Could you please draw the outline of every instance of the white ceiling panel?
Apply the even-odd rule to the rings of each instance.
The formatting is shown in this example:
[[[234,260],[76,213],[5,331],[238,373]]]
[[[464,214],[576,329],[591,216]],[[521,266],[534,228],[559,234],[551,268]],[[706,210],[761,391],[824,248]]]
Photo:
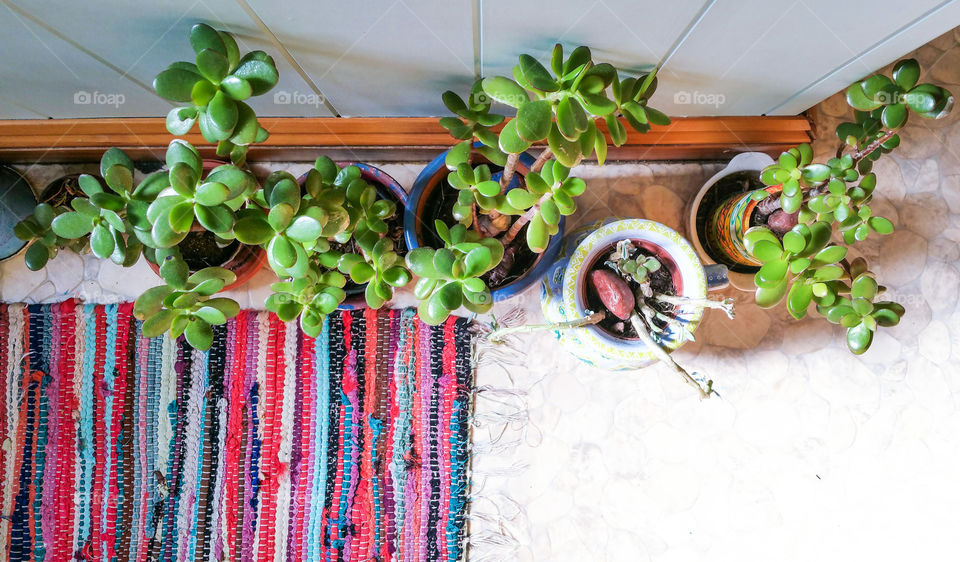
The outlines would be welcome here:
[[[624,73],[648,70],[660,62],[697,14],[711,0],[679,0],[668,2],[653,0],[595,0],[561,5],[557,3],[521,2],[514,0],[483,0],[483,71],[486,76],[499,75],[510,76],[520,54],[530,54],[548,66],[554,43],[563,43],[567,55],[575,46],[586,45],[590,47],[596,61],[611,63]]]
[[[165,0],[132,5],[124,1],[0,0],[0,118],[163,116],[172,105],[152,93],[152,79],[172,61],[194,59],[187,32],[199,20],[233,33],[243,50],[262,49],[275,57],[281,80],[273,91],[250,102],[261,116],[431,116],[447,114],[439,95],[448,88],[466,94],[476,75],[509,75],[520,53],[530,53],[546,63],[553,45],[560,41],[568,51],[579,44],[590,46],[597,60],[613,63],[625,74],[643,71],[666,59],[653,105],[673,116],[795,114],[960,23],[960,0],[919,0],[907,3],[885,0],[844,2],[835,0],[558,0],[547,3],[531,0],[370,0],[362,3],[327,0]]]
[[[118,117],[144,114],[152,109],[154,113],[167,112],[164,108],[170,106],[154,95],[110,69],[8,6],[0,4],[0,35],[3,46],[0,62],[0,97],[20,106],[54,118],[84,117]],[[36,115],[24,115],[20,113],[21,117],[36,118]]]
[[[865,60],[850,66],[839,77],[834,88],[798,98],[792,112],[778,106],[846,61],[857,58],[870,46],[896,33],[902,26],[945,2],[941,0],[917,0],[913,2],[890,4],[890,9],[880,9],[879,3],[841,2],[834,0],[800,0],[775,2],[770,0],[718,0],[666,64],[655,105],[671,115],[760,115],[773,111],[777,114],[796,114],[885,63],[870,65]],[[918,45],[938,34],[918,38]],[[953,20],[945,29],[959,22]]]
[[[474,64],[471,2],[467,0],[436,2],[425,0],[373,0],[361,2],[317,2],[313,0],[292,0],[281,3],[270,0],[253,0],[249,3],[343,116],[425,116],[445,113],[439,97],[445,89],[467,90],[473,80]]]
[[[122,1],[92,2],[64,2],[60,0],[9,0],[107,61],[135,80],[151,88],[154,77],[172,62],[180,60],[194,61],[195,55],[189,43],[189,30],[196,22],[204,22],[233,34],[242,52],[263,50],[274,56],[280,76],[277,86],[266,95],[254,98],[249,102],[258,114],[265,116],[330,116],[329,112],[300,76],[280,54],[269,38],[233,0],[169,0],[138,3],[134,6]],[[138,113],[128,112],[123,116],[164,116],[172,105],[152,95],[154,100],[146,107],[137,106]],[[118,73],[109,70],[92,58],[85,57],[90,59],[85,69],[97,66],[119,78]]]

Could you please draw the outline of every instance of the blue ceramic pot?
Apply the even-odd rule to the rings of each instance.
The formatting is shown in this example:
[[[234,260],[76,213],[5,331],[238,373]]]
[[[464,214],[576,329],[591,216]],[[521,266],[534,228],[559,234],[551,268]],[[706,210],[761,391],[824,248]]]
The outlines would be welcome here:
[[[436,189],[445,184],[442,180],[450,173],[444,163],[448,150],[440,154],[423,169],[418,176],[409,195],[404,216],[405,239],[408,251],[423,245],[425,228],[431,228],[435,217],[423,217],[427,201]],[[564,233],[565,219],[561,217],[558,233],[552,236],[546,249],[537,257],[532,266],[525,274],[505,285],[491,290],[494,303],[505,300],[522,292],[539,281],[558,257]],[[519,158],[515,175],[507,190],[520,186],[518,176],[524,176],[536,160],[528,153],[522,153]],[[474,152],[474,162],[483,157],[478,153]],[[493,175],[494,179],[500,177],[498,173]],[[477,141],[475,147],[482,146]]]

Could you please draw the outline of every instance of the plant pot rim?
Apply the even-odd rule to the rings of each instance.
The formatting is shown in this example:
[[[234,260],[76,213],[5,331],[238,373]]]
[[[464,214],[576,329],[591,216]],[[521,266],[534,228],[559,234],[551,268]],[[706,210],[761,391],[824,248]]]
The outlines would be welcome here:
[[[561,305],[565,310],[574,311],[573,318],[586,316],[586,275],[598,256],[616,241],[626,238],[641,240],[660,249],[674,263],[681,278],[678,295],[694,298],[706,298],[707,282],[703,266],[690,243],[678,233],[665,225],[646,219],[625,219],[611,222],[600,226],[583,239],[572,253],[565,267],[561,289]],[[640,340],[619,338],[596,326],[587,326],[577,330],[586,344],[591,349],[607,358],[641,365],[658,360]],[[690,307],[680,314],[691,330],[695,331],[703,315],[702,307]],[[672,337],[662,345],[669,353],[681,346],[683,341]]]
[[[31,196],[32,202],[28,209],[25,207],[21,209],[22,215],[18,220],[11,222],[7,236],[9,236],[9,240],[15,243],[20,243],[19,247],[15,248],[11,247],[8,255],[4,257],[0,258],[0,262],[12,259],[24,253],[29,243],[18,239],[13,233],[13,229],[19,221],[24,219],[32,213],[38,203],[38,198],[36,192],[26,176],[11,166],[5,165],[0,165],[0,174],[9,174],[18,178],[12,182],[11,187],[18,185],[22,185],[26,188],[26,192]],[[15,209],[7,209],[12,213]]]
[[[449,174],[444,161],[449,148],[434,158],[418,175],[410,192],[404,214],[404,234],[408,251],[421,246],[417,236],[417,227],[421,222],[418,211],[425,199],[439,184],[438,176]],[[565,224],[565,217],[561,217],[558,227],[558,232],[550,238],[547,248],[537,256],[530,268],[521,276],[507,284],[491,290],[492,299],[494,303],[502,301],[519,294],[538,282],[546,273],[557,259],[561,250]],[[527,151],[519,155],[517,174],[525,175],[536,159]],[[477,147],[483,145],[477,141],[472,146]]]
[[[700,260],[706,265],[719,263],[707,251],[701,241],[701,233],[698,227],[697,215],[702,202],[706,196],[717,182],[723,178],[738,172],[749,171],[761,172],[766,166],[776,163],[768,154],[760,152],[746,152],[735,155],[725,167],[706,181],[690,204],[687,210],[687,228],[688,238]],[[731,285],[740,291],[752,292],[756,289],[753,280],[754,274],[730,271],[728,277]]]

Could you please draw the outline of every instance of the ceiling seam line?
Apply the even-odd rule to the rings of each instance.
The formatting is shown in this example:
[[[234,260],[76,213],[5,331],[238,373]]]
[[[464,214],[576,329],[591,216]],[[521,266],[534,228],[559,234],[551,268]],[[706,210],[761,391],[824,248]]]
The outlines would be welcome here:
[[[169,104],[170,102],[161,97],[155,92],[153,88],[134,78],[118,67],[96,53],[80,44],[36,16],[8,0],[0,0],[9,8],[23,16],[53,35],[63,41],[115,72],[123,79],[133,83],[153,95],[161,99],[165,102]]]
[[[768,115],[779,109],[797,98],[813,88],[824,82],[842,70],[903,33],[934,15],[941,10],[955,1],[953,0],[947,0],[922,14],[907,24],[896,30],[889,35],[868,47],[857,55],[846,60],[832,70],[826,73],[769,110],[762,115]]]
[[[483,16],[482,12],[483,8],[483,0],[472,0],[472,16],[473,38],[474,60],[474,80],[482,79],[483,73]]]
[[[662,69],[689,37],[715,4],[717,0],[707,0],[698,12],[692,19],[674,42],[658,64],[657,68]]]
[[[44,119],[53,119],[53,117],[45,114],[30,107],[20,103],[14,101],[7,98],[3,96],[0,96],[0,101],[2,101],[9,104],[35,114],[40,117]]]
[[[340,113],[323,93],[317,84],[312,80],[308,74],[280,40],[266,24],[249,4],[246,0],[236,0],[237,4],[244,10],[253,22],[256,25],[265,33],[271,42],[281,53],[284,58],[323,102],[325,106],[332,115],[338,118],[342,117]]]

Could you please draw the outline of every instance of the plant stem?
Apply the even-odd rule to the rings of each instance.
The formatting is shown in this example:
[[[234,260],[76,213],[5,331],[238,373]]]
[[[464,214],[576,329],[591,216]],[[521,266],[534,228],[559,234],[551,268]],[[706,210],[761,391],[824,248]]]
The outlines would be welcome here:
[[[531,168],[530,172],[540,172],[548,159],[552,157],[553,154],[551,149],[547,145],[537,158]]]
[[[474,202],[471,206],[473,229],[482,237],[487,237],[487,233],[484,228],[480,225],[479,218],[477,211],[477,204]]]
[[[597,324],[605,318],[605,313],[601,311],[589,315],[585,317],[569,321],[552,324],[527,325],[496,329],[488,335],[488,339],[492,342],[497,343],[502,342],[504,336],[515,333],[524,333],[550,329],[553,330],[564,330],[576,328],[584,326]]]
[[[519,154],[508,154],[507,161],[501,176],[500,181],[501,194],[504,194],[512,180],[515,172],[517,163],[519,159]]]
[[[533,217],[539,210],[541,203],[552,196],[552,192],[549,192],[544,195],[522,215],[516,220],[501,240],[501,242],[505,248],[509,246],[522,229]]]
[[[712,308],[721,310],[726,313],[729,318],[734,319],[734,301],[731,297],[720,301],[707,298],[694,298],[677,295],[656,294],[653,298],[658,301],[677,306],[694,306],[704,308]]]
[[[661,361],[665,363],[681,376],[686,382],[697,390],[701,399],[709,398],[712,393],[712,381],[708,381],[706,390],[684,369],[674,361],[670,354],[654,341],[638,314],[635,312],[630,315],[630,321],[632,325],[642,341],[646,344],[657,357]]]
[[[880,145],[888,140],[898,132],[895,130],[888,130],[884,135],[870,143],[866,148],[860,151],[856,152],[853,156],[854,163],[857,163],[877,149]]]

